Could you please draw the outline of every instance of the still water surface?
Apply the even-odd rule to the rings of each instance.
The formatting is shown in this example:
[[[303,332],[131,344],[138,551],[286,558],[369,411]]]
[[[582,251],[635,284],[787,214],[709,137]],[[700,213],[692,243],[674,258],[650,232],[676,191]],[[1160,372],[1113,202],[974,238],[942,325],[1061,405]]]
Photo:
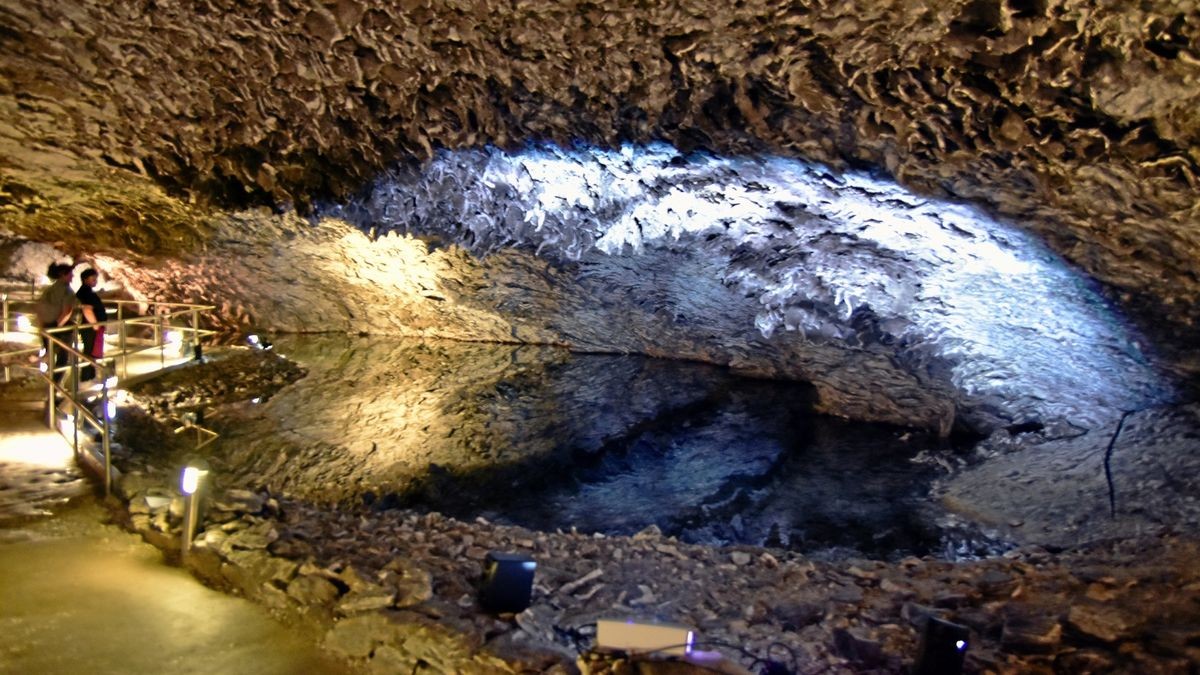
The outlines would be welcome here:
[[[892,426],[850,422],[814,413],[812,387],[798,383],[746,379],[714,366],[625,355],[577,355],[558,348],[329,336],[290,336],[276,341],[276,351],[303,365],[309,374],[266,400],[222,415],[224,464],[279,489],[311,498],[381,508],[402,507],[435,510],[466,520],[478,517],[538,529],[631,534],[651,525],[691,543],[772,545],[808,552],[855,552],[878,557],[941,553],[954,543],[936,523],[940,514],[925,495],[940,470],[934,462],[913,460],[952,452],[924,433]]]

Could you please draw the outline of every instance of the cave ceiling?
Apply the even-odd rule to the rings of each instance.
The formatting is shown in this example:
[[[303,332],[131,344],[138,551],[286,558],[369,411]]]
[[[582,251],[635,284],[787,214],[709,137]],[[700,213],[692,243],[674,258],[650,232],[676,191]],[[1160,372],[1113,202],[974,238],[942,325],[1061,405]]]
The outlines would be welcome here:
[[[534,144],[612,151],[666,142],[682,156],[780,158],[897,183],[918,196],[973,207],[1030,235],[1099,284],[1106,297],[1186,345],[1200,323],[1200,210],[1196,182],[1200,161],[1200,15],[1195,2],[1030,0],[799,2],[359,2],[354,0],[299,2],[66,2],[2,0],[0,9],[0,228],[76,255],[110,255],[160,261],[185,258],[231,237],[229,223],[249,241],[293,234],[303,227],[285,219],[257,229],[236,212],[258,206],[276,213],[342,215],[373,236],[389,229],[423,234],[412,219],[395,229],[381,209],[399,186],[427,185],[420,172],[446,161],[446,152],[518,153]],[[722,270],[676,244],[667,258],[627,264],[639,275],[656,266],[694,267],[741,293],[767,257],[824,255],[793,241],[791,247],[730,247]],[[753,307],[733,311],[739,326],[758,329],[714,361],[738,363],[777,327],[818,329],[844,342],[855,317],[822,329],[820,311],[797,317],[771,303],[769,283],[762,282]],[[656,338],[626,344],[542,323],[522,322],[515,311],[475,337],[559,342],[643,352]],[[915,376],[907,365],[898,391],[926,391],[909,407],[941,411],[963,403],[936,383],[964,386],[952,377]],[[580,264],[639,248],[642,242],[604,240],[599,232],[590,249],[567,251]],[[434,224],[424,234],[469,235],[468,246],[488,237],[477,228]],[[521,245],[540,252],[545,243],[495,235],[488,250]],[[709,359],[712,341],[692,334],[684,355]],[[553,303],[587,305],[594,288],[561,293]],[[471,279],[482,296],[498,285],[485,269]],[[1110,347],[1136,360],[1125,335],[1114,335]],[[527,269],[528,288],[560,271]],[[820,301],[833,308],[846,299],[835,293]],[[314,270],[323,264],[313,243]],[[717,321],[704,330],[731,330]]]

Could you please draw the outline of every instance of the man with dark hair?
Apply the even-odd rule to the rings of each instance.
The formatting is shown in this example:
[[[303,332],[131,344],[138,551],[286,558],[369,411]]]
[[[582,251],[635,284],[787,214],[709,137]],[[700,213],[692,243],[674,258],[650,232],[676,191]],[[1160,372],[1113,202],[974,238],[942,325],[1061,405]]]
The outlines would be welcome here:
[[[94,268],[88,268],[81,275],[81,284],[76,294],[83,316],[84,322],[90,326],[80,329],[83,354],[96,359],[103,358],[103,343],[105,327],[93,325],[107,321],[107,315],[103,302],[94,289],[98,282],[98,273]],[[89,381],[95,378],[95,368],[89,364],[83,367],[80,372],[80,381]]]
[[[44,333],[46,329],[58,328],[68,323],[77,304],[77,300],[70,287],[73,271],[73,265],[58,263],[51,263],[47,271],[47,276],[52,280],[52,284],[42,292],[36,304],[36,314],[43,332],[42,336],[43,349],[48,351],[50,347],[49,337]],[[69,355],[65,349],[56,346],[54,350],[54,362],[52,367],[57,371],[68,364]],[[70,344],[71,340],[69,332],[55,334],[58,341]],[[62,372],[55,372],[53,378],[56,383],[61,382]]]

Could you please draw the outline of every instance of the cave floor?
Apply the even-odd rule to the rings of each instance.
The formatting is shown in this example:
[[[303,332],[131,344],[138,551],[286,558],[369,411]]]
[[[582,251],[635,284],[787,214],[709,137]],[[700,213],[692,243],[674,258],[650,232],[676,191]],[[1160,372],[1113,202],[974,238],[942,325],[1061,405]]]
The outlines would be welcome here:
[[[186,572],[163,564],[161,553],[135,535],[109,524],[107,508],[90,494],[51,507],[53,516],[9,519],[0,528],[0,628],[0,673],[49,675],[85,672],[97,673],[174,672],[221,675],[246,674],[345,673],[343,665],[323,654],[301,629],[282,626],[258,605],[199,586]]]
[[[798,673],[906,672],[916,654],[920,626],[931,615],[964,625],[972,632],[966,672],[1195,672],[1200,662],[1200,545],[1189,508],[1187,449],[1195,412],[1185,407],[1126,421],[1127,448],[1149,448],[1151,462],[1122,457],[1118,446],[1108,459],[1115,474],[1117,517],[1111,517],[1102,465],[1096,485],[1096,440],[1037,438],[989,450],[993,456],[947,479],[937,490],[964,513],[1028,536],[1024,544],[999,556],[962,562],[910,557],[894,562],[866,559],[818,560],[768,546],[693,546],[650,529],[628,537],[530,530],[407,510],[321,503],[258,491],[276,506],[210,525],[207,538],[243,544],[222,546],[227,567],[252,550],[277,560],[298,562],[327,576],[384,579],[400,565],[422,569],[429,582],[414,598],[374,612],[351,612],[343,607],[304,607],[302,613],[315,627],[329,629],[320,643],[336,657],[381,669],[404,661],[404,652],[379,642],[377,620],[407,626],[435,626],[456,636],[458,659],[421,657],[446,672],[572,672],[576,654],[589,647],[597,617],[653,617],[693,626],[704,640],[752,666],[740,650],[789,662]],[[482,612],[474,599],[483,558],[490,549],[529,553],[539,562],[531,607],[520,614],[493,616]],[[132,446],[122,460],[137,484],[172,483],[169,455]],[[244,399],[287,385],[247,374],[230,387],[230,399]],[[196,568],[200,577],[280,611],[278,595],[269,596]],[[59,467],[61,494],[45,496],[46,505],[78,493],[82,481],[69,464]],[[1035,479],[990,504],[989,483],[1006,484],[1003,478]],[[165,540],[149,519],[130,518],[127,525],[154,543]],[[21,473],[4,464],[5,483],[40,482],[35,471]],[[1045,444],[1065,448],[1044,466]],[[1120,472],[1130,467],[1150,467],[1140,479]],[[228,484],[219,489],[259,489],[255,484]],[[1099,513],[1092,519],[1072,520],[1071,513]],[[289,612],[299,602],[289,588]],[[6,423],[6,436],[20,430]]]

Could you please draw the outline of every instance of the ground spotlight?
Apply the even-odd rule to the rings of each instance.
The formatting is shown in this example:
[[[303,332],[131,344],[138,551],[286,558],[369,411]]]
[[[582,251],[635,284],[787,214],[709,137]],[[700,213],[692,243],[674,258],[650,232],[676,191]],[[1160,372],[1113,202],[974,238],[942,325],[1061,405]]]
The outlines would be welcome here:
[[[251,347],[264,350],[268,350],[272,349],[273,345],[270,341],[256,334],[252,334],[247,337],[247,342]]]
[[[207,463],[203,460],[197,459],[189,462],[182,472],[180,488],[185,497],[185,516],[182,534],[182,553],[187,554],[190,550],[199,519],[200,503],[209,471]]]
[[[19,332],[29,332],[33,329],[32,323],[28,317],[24,315],[18,315],[16,318],[16,327]]]
[[[483,578],[479,596],[480,604],[488,611],[496,613],[517,613],[526,609],[530,604],[534,574],[536,569],[536,563],[531,557],[521,554],[496,552],[488,552],[485,559]]]
[[[962,671],[965,654],[968,647],[969,631],[967,627],[930,616],[925,626],[918,650],[918,656],[912,671],[913,675],[959,675]]]

